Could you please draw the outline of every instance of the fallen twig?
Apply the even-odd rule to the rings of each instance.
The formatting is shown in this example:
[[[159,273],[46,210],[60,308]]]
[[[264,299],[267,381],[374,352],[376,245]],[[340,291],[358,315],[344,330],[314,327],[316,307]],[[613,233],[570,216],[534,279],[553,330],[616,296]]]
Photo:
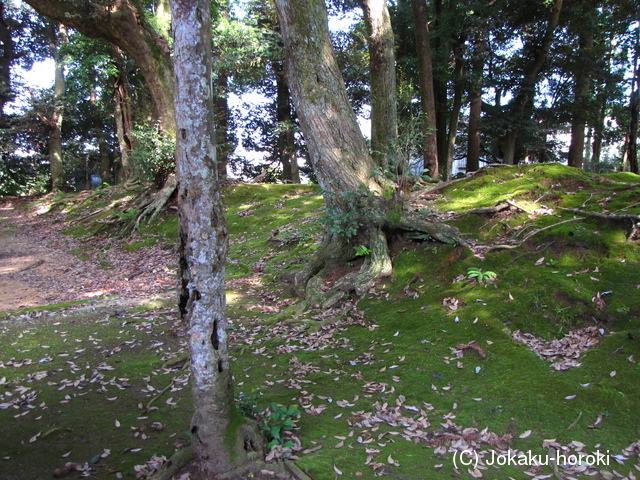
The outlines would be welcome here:
[[[580,412],[577,419],[571,424],[567,427],[567,430],[570,430],[574,428],[578,423],[582,416],[583,412],[581,410]]]
[[[45,259],[41,259],[17,271],[19,272],[16,273],[20,273],[30,269],[35,268],[45,263]]]
[[[145,408],[145,412],[147,413],[151,411],[152,404],[157,400],[165,393],[171,389],[175,384],[175,380],[172,380],[171,383],[162,390],[150,400],[147,404]],[[185,368],[188,363],[186,363],[182,366],[181,370]]]

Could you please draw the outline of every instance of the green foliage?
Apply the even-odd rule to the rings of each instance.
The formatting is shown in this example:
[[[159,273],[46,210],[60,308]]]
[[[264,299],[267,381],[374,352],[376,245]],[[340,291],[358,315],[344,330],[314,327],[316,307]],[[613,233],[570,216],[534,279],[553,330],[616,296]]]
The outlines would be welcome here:
[[[481,269],[472,267],[467,270],[467,276],[468,278],[476,280],[478,284],[484,284],[486,288],[488,284],[494,283],[493,282],[497,277],[497,273],[490,271],[484,271]]]
[[[154,182],[159,185],[163,184],[169,173],[175,169],[175,139],[166,135],[160,128],[158,124],[147,123],[138,125],[131,134],[135,140],[133,149],[131,153],[132,158],[139,169],[139,173],[143,179]]]
[[[324,214],[320,219],[328,233],[345,238],[351,238],[357,235],[358,231],[362,226],[375,220],[382,216],[382,211],[374,205],[371,195],[365,191],[349,191],[337,193],[330,191],[322,191],[326,201],[329,206],[324,209]]]
[[[261,427],[271,439],[267,445],[271,449],[280,444],[285,448],[293,446],[293,442],[285,440],[283,437],[284,432],[292,430],[295,426],[296,420],[301,414],[300,410],[294,406],[287,407],[280,405],[276,402],[272,402],[271,407],[271,412],[265,420]]]
[[[356,256],[367,256],[371,254],[372,250],[367,247],[363,245],[359,245],[359,246],[354,247]]]
[[[50,189],[50,175],[46,164],[41,163],[42,158],[38,155],[31,157],[20,157],[16,155],[8,155],[0,157],[0,196],[13,196],[36,195],[44,193]]]
[[[260,410],[257,404],[258,400],[263,396],[263,392],[261,389],[253,388],[249,394],[243,392],[233,395],[236,402],[236,406],[238,411],[242,416],[256,420],[259,420],[260,416]]]
[[[138,214],[138,211],[134,208],[128,208],[126,211],[118,213],[115,215],[125,222],[129,222],[135,220]]]

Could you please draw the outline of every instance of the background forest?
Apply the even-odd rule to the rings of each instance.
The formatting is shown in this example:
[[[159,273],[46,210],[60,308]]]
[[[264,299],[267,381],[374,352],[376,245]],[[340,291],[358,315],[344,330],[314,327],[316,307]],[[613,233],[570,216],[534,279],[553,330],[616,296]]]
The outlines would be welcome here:
[[[332,2],[329,6],[334,47],[351,103],[359,116],[381,171],[406,172],[445,179],[476,170],[486,163],[561,162],[595,172],[621,170],[637,172],[637,151],[640,31],[638,5],[632,1],[530,1],[456,2],[445,0],[384,2],[364,0],[358,2]],[[118,15],[107,15],[100,1],[64,2],[2,0],[0,4],[0,124],[1,132],[0,195],[40,194],[52,188],[76,190],[90,187],[92,174],[109,184],[144,180],[161,187],[174,168],[170,17],[166,1],[118,1]],[[284,54],[274,7],[269,2],[212,2],[218,155],[221,176],[296,183],[315,179],[290,95],[284,68]],[[55,65],[55,85],[45,89],[27,88],[17,72],[49,57]]]

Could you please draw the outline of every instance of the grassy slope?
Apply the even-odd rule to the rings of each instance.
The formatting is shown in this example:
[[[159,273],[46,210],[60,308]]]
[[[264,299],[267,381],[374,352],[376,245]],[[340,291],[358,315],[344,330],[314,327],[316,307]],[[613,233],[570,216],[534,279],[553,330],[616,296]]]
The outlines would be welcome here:
[[[257,402],[262,409],[272,402],[307,406],[297,425],[304,448],[323,446],[310,454],[299,454],[298,465],[316,480],[333,479],[339,470],[344,478],[374,478],[374,467],[404,479],[449,478],[454,474],[452,453],[405,440],[401,434],[421,413],[400,406],[401,422],[365,423],[374,406],[402,404],[424,410],[431,426],[423,430],[427,438],[438,438],[454,424],[514,436],[511,447],[543,454],[542,439],[555,439],[562,444],[579,440],[590,450],[618,452],[639,439],[640,365],[628,361],[631,355],[640,360],[640,254],[637,242],[627,242],[622,226],[594,219],[563,224],[538,234],[518,249],[489,253],[483,261],[466,249],[427,242],[421,245],[400,244],[395,248],[395,273],[358,306],[365,317],[336,325],[326,321],[340,311],[299,314],[289,307],[288,290],[280,275],[301,263],[313,252],[322,200],[314,187],[239,185],[225,190],[231,241],[229,267],[229,309],[237,390],[250,394],[257,388],[264,394]],[[99,461],[97,478],[135,478],[134,468],[155,453],[168,456],[186,437],[189,418],[188,388],[163,395],[155,405],[160,409],[144,415],[137,406],[153,397],[147,385],[160,389],[184,372],[161,370],[162,361],[181,349],[172,315],[164,310],[127,310],[125,319],[98,304],[90,308],[13,316],[1,322],[0,360],[32,358],[34,365],[0,368],[0,393],[19,395],[18,384],[39,392],[30,412],[23,405],[0,412],[2,430],[0,478],[46,478],[66,461],[87,462],[108,447],[112,454]],[[509,199],[530,210],[548,207],[557,216],[517,212],[493,217],[466,215],[453,221],[462,231],[482,241],[502,235],[501,242],[574,216],[558,207],[640,214],[637,176],[618,174],[595,177],[560,165],[499,168],[483,176],[455,183],[425,207],[459,212]],[[551,339],[590,324],[606,331],[598,346],[581,357],[581,367],[558,373],[509,334],[518,329]],[[497,273],[497,288],[453,281],[472,267]],[[162,221],[162,235],[150,229],[141,240],[171,241],[175,217]],[[484,478],[523,478],[524,467],[483,470]],[[487,358],[469,350],[458,360],[451,348],[475,340]],[[604,469],[626,474],[638,463],[637,457]],[[267,242],[272,231],[278,227],[292,243]],[[464,303],[455,313],[442,305],[445,298],[456,298]],[[605,309],[597,310],[591,298],[607,290]],[[64,379],[81,380],[76,386],[59,390]],[[161,431],[152,430],[151,423],[158,421],[167,427]],[[94,369],[106,378],[90,382]],[[115,370],[96,370],[103,361]],[[120,391],[122,377],[132,386]],[[405,294],[408,283],[418,298]],[[517,436],[530,429],[532,434],[520,440]],[[28,376],[47,371],[47,378]],[[311,406],[324,410],[313,416]],[[98,393],[101,381],[108,393]],[[80,370],[70,370],[70,359]],[[603,422],[590,429],[599,416]],[[44,439],[41,435],[60,426]]]

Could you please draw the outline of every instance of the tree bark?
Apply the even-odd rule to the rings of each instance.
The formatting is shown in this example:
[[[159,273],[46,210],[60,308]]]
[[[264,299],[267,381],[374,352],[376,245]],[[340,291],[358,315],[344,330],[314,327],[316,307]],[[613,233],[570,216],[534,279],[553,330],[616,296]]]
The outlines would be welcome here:
[[[64,24],[89,37],[106,39],[126,52],[136,61],[148,87],[152,98],[156,115],[164,132],[171,132],[175,131],[175,119],[173,105],[173,72],[168,43],[166,39],[155,30],[149,21],[145,11],[139,0],[112,0],[104,1],[88,0],[80,2],[75,0],[24,0],[37,12]]]
[[[64,59],[60,52],[60,46],[69,42],[65,26],[61,24],[55,24],[51,26],[49,42],[49,51],[55,63],[55,68],[53,106],[53,111],[49,123],[50,128],[49,143],[49,157],[52,187],[53,190],[60,190],[64,185],[64,170],[62,137],[62,125],[64,113],[64,106],[66,89],[65,85],[64,68]]]
[[[449,4],[449,12],[445,7],[442,0],[432,0],[433,16],[432,21],[433,30],[429,24],[429,30],[432,64],[441,66],[438,73],[433,75],[433,82],[435,109],[435,118],[439,172],[441,179],[446,180],[446,164],[448,157],[448,140],[447,136],[449,95],[448,94],[448,66],[451,59],[451,40],[445,31],[450,25],[445,26],[444,16],[450,14],[451,0]]]
[[[179,310],[188,332],[194,406],[191,431],[194,456],[199,467],[205,476],[213,476],[230,470],[248,460],[248,455],[261,449],[258,437],[236,412],[233,396],[233,380],[229,361],[225,304],[225,264],[228,240],[228,233],[219,189],[215,147],[215,130],[213,101],[210,5],[209,0],[171,0],[176,68],[176,101],[177,137],[176,160],[179,185],[180,267]]]
[[[398,136],[397,113],[396,82],[394,45],[394,38],[389,11],[385,0],[360,0],[367,32],[367,38],[369,53],[369,70],[371,101],[371,147],[373,160],[384,172],[387,168]]]
[[[629,171],[638,174],[637,144],[640,103],[640,90],[636,90],[631,94],[630,103],[630,119],[628,135],[627,161],[629,166]]]
[[[630,120],[628,134],[628,138],[627,159],[630,172],[638,174],[637,142],[639,122],[640,100],[640,66],[639,62],[640,54],[640,39],[638,36],[636,40],[634,62],[634,73],[629,104],[630,112]]]
[[[429,22],[425,0],[412,0],[413,16],[415,29],[416,45],[420,75],[420,87],[423,121],[423,147],[424,169],[428,170],[428,176],[436,179],[440,177],[438,158],[436,111],[433,78],[433,72],[429,33]]]
[[[364,190],[382,194],[382,187],[374,178],[375,166],[372,161],[365,141],[358,124],[356,115],[348,100],[345,85],[335,58],[328,30],[326,7],[323,0],[276,0],[276,6],[284,43],[288,82],[294,104],[308,147],[311,162],[321,187],[326,191],[337,193]]]

